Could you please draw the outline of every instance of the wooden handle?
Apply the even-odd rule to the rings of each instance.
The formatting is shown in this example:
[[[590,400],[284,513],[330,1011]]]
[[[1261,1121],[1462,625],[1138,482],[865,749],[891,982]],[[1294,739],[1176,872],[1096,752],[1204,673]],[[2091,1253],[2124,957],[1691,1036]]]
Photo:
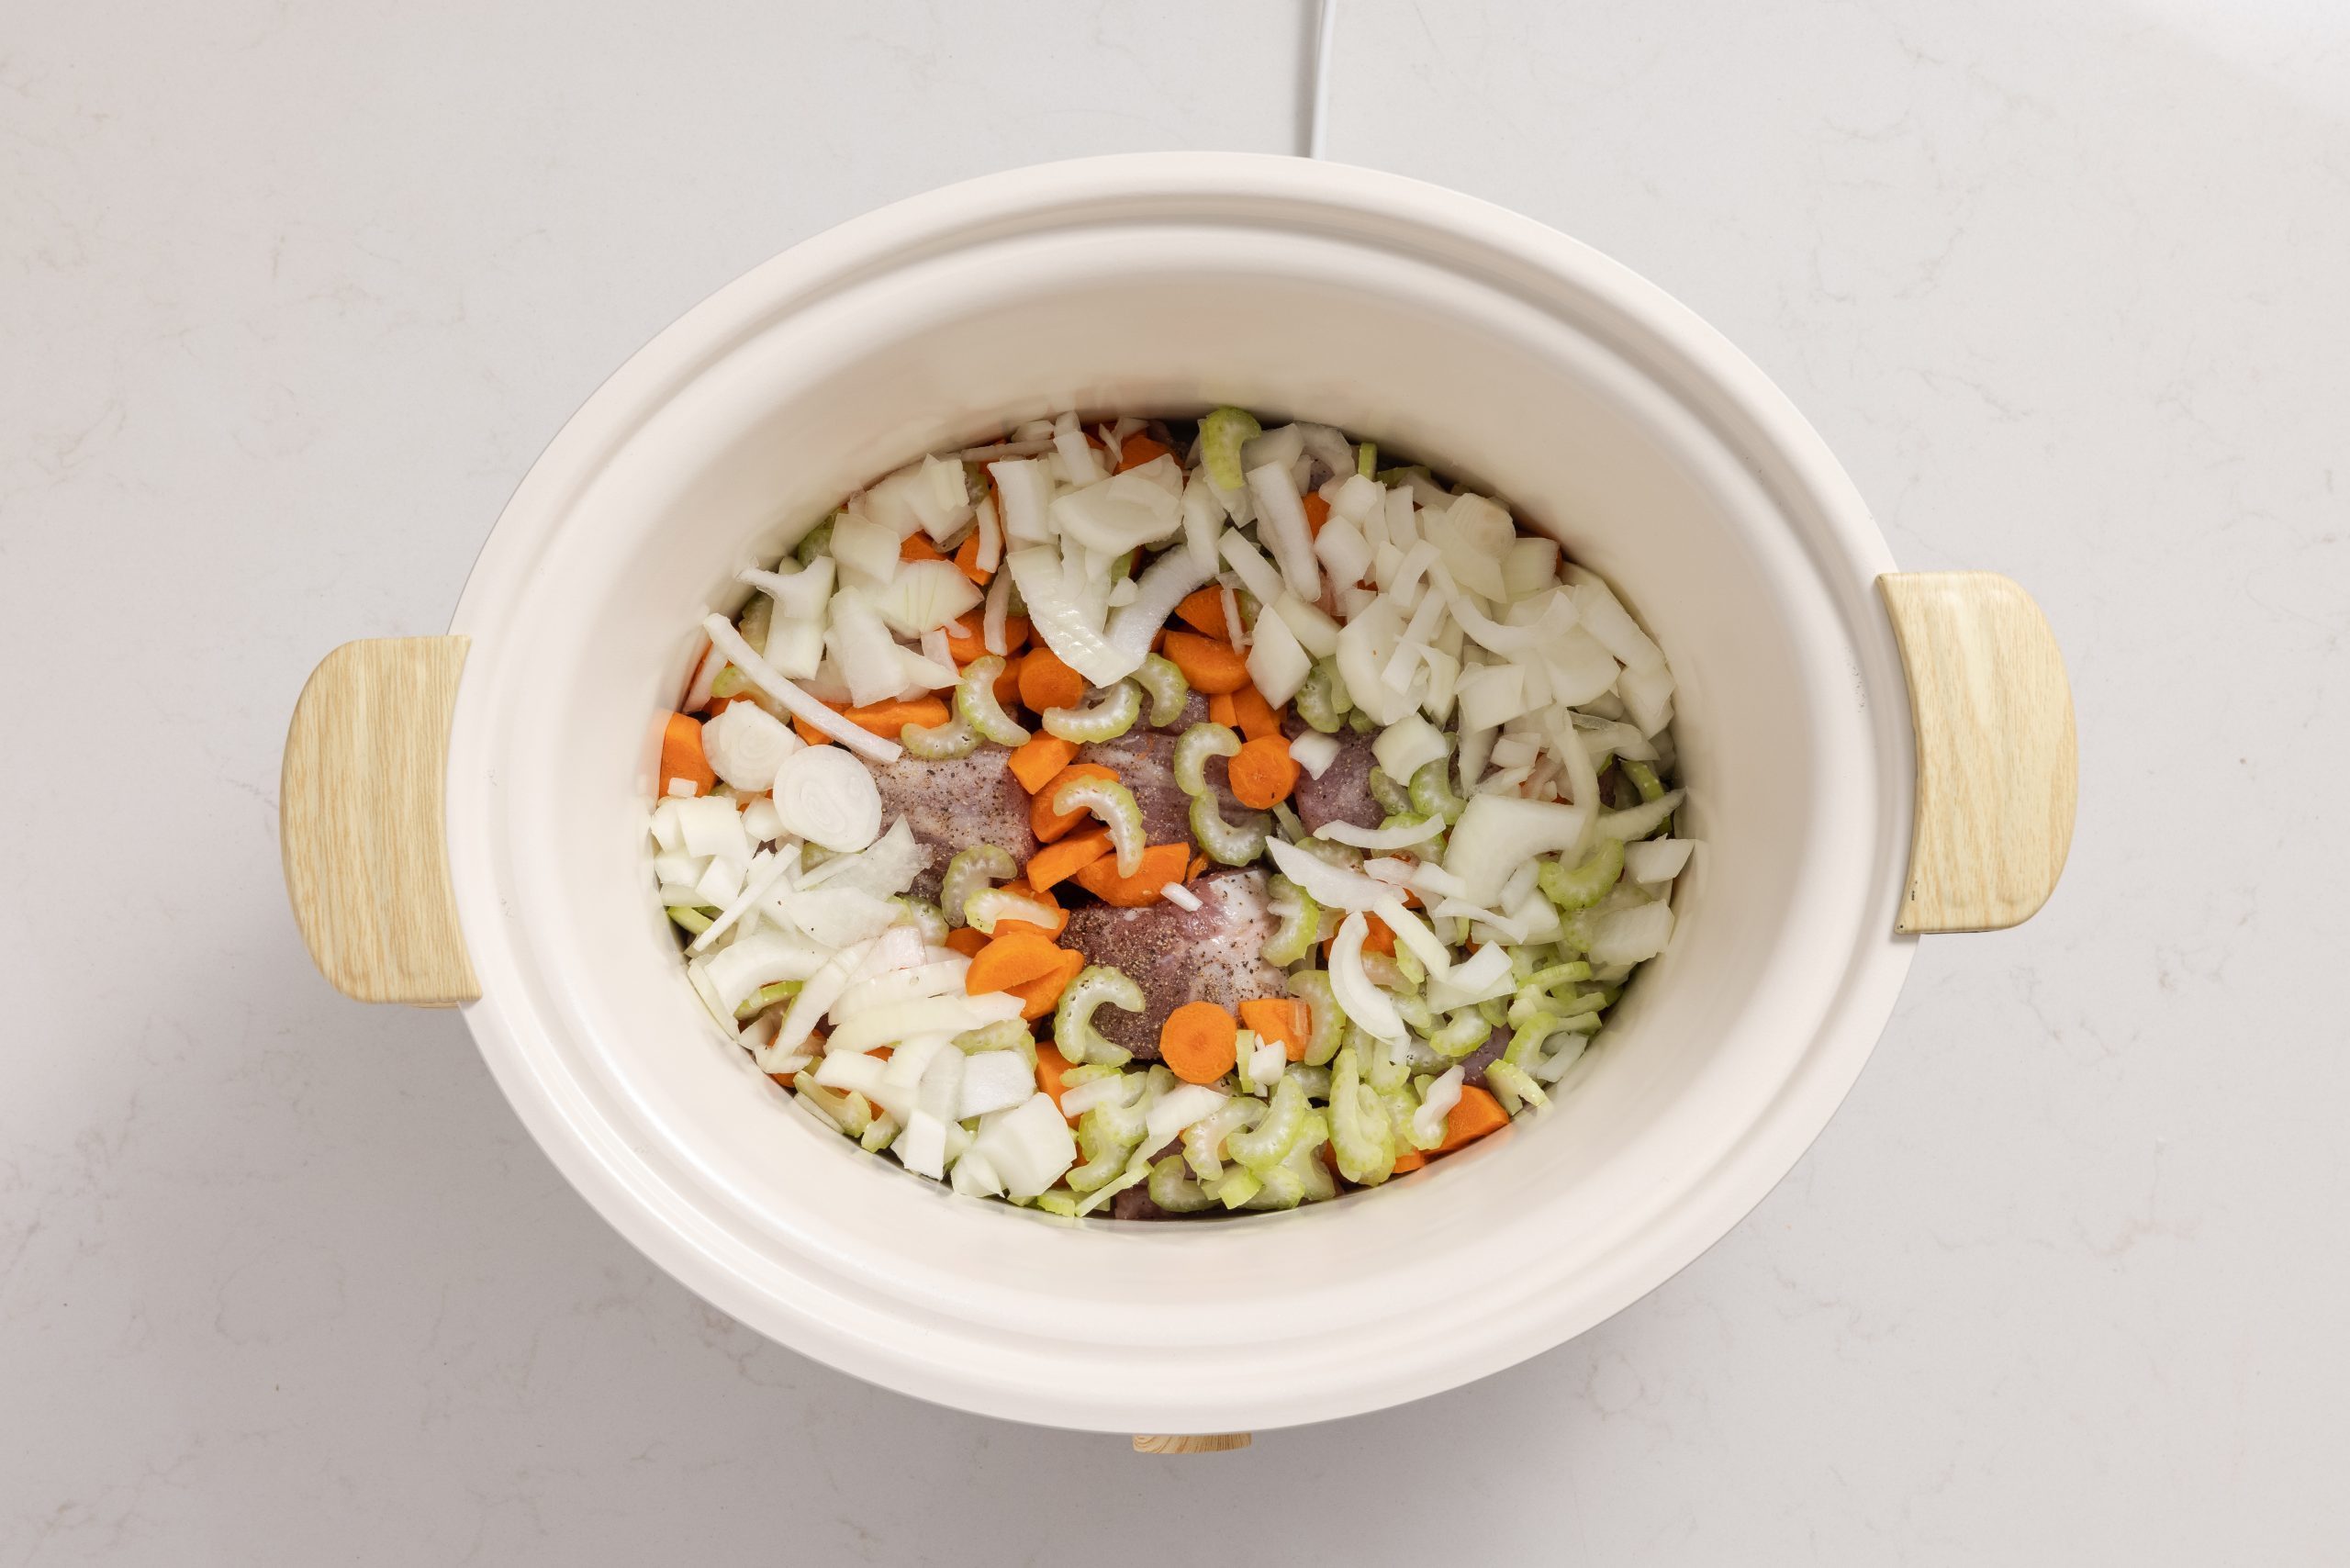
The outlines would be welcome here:
[[[1993,573],[1947,572],[1882,575],[1877,583],[1893,623],[1910,689],[1919,777],[1909,874],[1896,928],[1905,934],[1987,931],[2017,925],[2039,910],[2054,890],[2066,859],[2075,820],[2077,768],[2075,718],[2061,655],[2044,616],[2020,585]]]
[[[468,638],[453,636],[357,641],[334,649],[314,670],[295,706],[280,778],[283,867],[297,923],[318,969],[335,988],[356,1000],[444,1006],[478,998],[479,988],[464,946],[448,872],[443,827],[443,784],[450,724]]]
[[[1135,1435],[1132,1439],[1134,1451],[1158,1454],[1187,1454],[1228,1451],[1250,1447],[1253,1439],[1251,1433],[1175,1435]]]

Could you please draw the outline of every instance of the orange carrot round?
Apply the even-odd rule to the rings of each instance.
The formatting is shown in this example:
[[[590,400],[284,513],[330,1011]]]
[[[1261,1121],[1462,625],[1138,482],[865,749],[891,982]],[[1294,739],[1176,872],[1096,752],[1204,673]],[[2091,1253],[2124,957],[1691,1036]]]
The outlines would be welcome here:
[[[1282,737],[1281,722],[1279,713],[1252,684],[1245,684],[1229,695],[1235,717],[1229,722],[1249,740]]]
[[[1221,641],[1230,641],[1224,612],[1222,589],[1215,586],[1209,586],[1193,591],[1180,601],[1174,613],[1176,617],[1203,634]]]
[[[1087,686],[1082,677],[1046,647],[1037,647],[1023,657],[1019,679],[1020,699],[1030,710],[1041,713],[1049,708],[1079,706],[1083,700]]]
[[[1210,639],[1192,633],[1169,632],[1164,649],[1166,656],[1178,666],[1192,688],[1206,694],[1233,693],[1250,679],[1245,658],[1225,641]]]
[[[1274,735],[1248,741],[1228,763],[1228,779],[1234,794],[1243,804],[1258,810],[1269,809],[1290,795],[1295,786],[1300,769],[1289,754],[1288,742]]]
[[[1039,891],[1045,890],[1113,852],[1107,828],[1069,835],[1040,848],[1028,861],[1024,868],[1026,879]]]
[[[1179,1078],[1195,1084],[1212,1084],[1235,1067],[1237,1025],[1231,1013],[1208,1002],[1193,1002],[1176,1008],[1161,1028],[1159,1046],[1161,1059]]]
[[[1059,967],[1063,951],[1046,936],[1024,934],[998,935],[972,958],[967,976],[966,993],[973,995],[1012,991],[1043,977]]]
[[[987,655],[983,629],[976,625],[970,635],[959,637],[948,633],[948,644],[951,655],[958,667]],[[1031,622],[1024,617],[1008,617],[1005,628],[1005,643],[1008,657],[1024,646],[1031,633]],[[966,623],[972,623],[977,617],[966,617]]]
[[[691,783],[696,796],[707,793],[714,785],[717,777],[705,757],[700,722],[688,714],[672,712],[666,719],[661,749],[661,793],[666,796],[673,779],[683,778]]]
[[[1302,1062],[1311,1039],[1309,1004],[1296,998],[1259,998],[1240,1002],[1239,1012],[1243,1024],[1264,1040],[1281,1044],[1287,1060]]]
[[[971,927],[963,926],[951,929],[945,943],[948,948],[966,957],[974,957],[989,943],[990,937]]]

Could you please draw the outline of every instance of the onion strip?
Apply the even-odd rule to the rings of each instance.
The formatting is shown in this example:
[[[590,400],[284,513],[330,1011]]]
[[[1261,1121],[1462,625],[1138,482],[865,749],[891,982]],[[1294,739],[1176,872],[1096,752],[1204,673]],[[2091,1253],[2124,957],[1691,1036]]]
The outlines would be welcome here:
[[[892,762],[901,756],[903,748],[897,743],[865,730],[812,697],[772,667],[754,651],[724,616],[714,613],[705,618],[704,628],[718,649],[754,684],[796,716],[844,745],[849,750],[877,762]]]

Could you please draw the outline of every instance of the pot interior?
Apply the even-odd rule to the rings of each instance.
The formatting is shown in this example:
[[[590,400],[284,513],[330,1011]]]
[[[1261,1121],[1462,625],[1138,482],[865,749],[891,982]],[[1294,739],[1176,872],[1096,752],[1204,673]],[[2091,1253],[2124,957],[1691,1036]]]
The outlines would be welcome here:
[[[1680,345],[1648,332],[1645,299],[1463,263],[1416,240],[1179,214],[1075,219],[892,255],[772,304],[778,280],[755,274],[700,309],[591,404],[518,498],[458,616],[474,639],[453,753],[449,814],[463,919],[489,996],[472,1012],[498,1077],[558,1160],[618,1225],[718,1304],[782,1339],[895,1387],[998,1413],[1085,1426],[1269,1424],[1342,1413],[1457,1383],[1595,1323],[1716,1239],[1795,1158],[1773,1118],[1807,1103],[1798,1151],[1861,1064],[1845,1015],[1887,1005],[1892,896],[1907,840],[1908,717],[1898,673],[1865,585],[1883,562],[1855,557],[1851,520]],[[995,439],[1014,421],[1059,411],[1190,415],[1220,402],[1326,421],[1491,493],[1609,579],[1666,648],[1680,683],[1676,733],[1692,800],[1679,831],[1702,842],[1677,897],[1680,930],[1540,1115],[1382,1189],[1292,1214],[1195,1224],[1073,1223],[953,1195],[819,1126],[716,1034],[684,981],[672,933],[653,903],[645,834],[660,717],[681,689],[705,611],[741,604],[733,578],[849,492],[925,451]]]

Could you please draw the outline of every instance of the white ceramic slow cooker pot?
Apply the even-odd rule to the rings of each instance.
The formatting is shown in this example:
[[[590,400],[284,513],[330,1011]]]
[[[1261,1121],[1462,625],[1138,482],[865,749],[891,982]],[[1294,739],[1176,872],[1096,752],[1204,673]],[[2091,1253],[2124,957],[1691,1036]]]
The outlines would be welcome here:
[[[1081,1428],[1190,1435],[1315,1421],[1407,1401],[1495,1372],[1588,1328],[1664,1281],[1731,1228],[1794,1164],[1852,1085],[1896,999],[1919,932],[2011,924],[2039,907],[2061,868],[2073,815],[2072,711],[2046,624],[2014,584],[1977,573],[1900,577],[1860,497],[1810,428],[1751,363],[1659,289],[1556,231],[1476,200],[1384,174],[1270,156],[1163,154],[1081,161],[989,177],[897,204],[793,248],[705,301],[618,370],[548,446],[495,526],[444,637],[355,644],[330,655],[306,691],[288,743],[284,804],[287,877],[307,940],[331,980],[364,999],[457,1004],[522,1121],[588,1201],[658,1264],[724,1311],[803,1353],[894,1390],[995,1416]],[[1191,414],[1220,402],[1331,422],[1496,495],[1619,587],[1673,658],[1690,834],[1704,845],[1679,892],[1680,931],[1546,1113],[1382,1189],[1292,1213],[1187,1225],[1074,1221],[953,1195],[817,1126],[705,1023],[653,898],[644,831],[661,717],[681,687],[705,611],[741,602],[731,577],[791,523],[924,451],[989,440],[1015,421],[1060,410]]]

